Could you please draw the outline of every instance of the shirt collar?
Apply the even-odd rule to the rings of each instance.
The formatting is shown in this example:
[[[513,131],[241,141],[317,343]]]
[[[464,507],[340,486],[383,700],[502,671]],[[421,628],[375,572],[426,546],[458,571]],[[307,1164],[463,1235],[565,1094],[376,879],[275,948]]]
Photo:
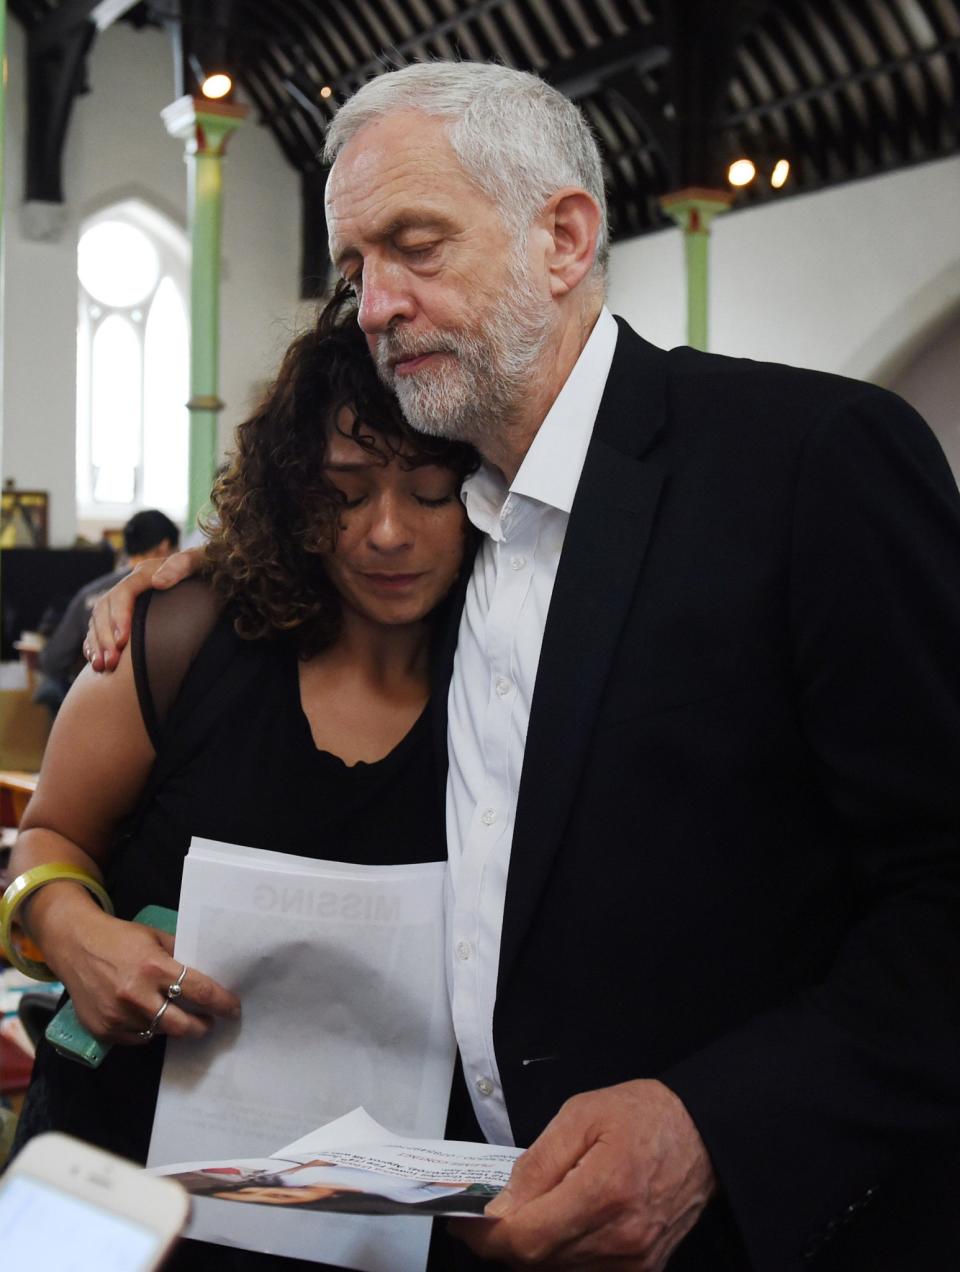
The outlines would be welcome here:
[[[618,329],[612,314],[604,307],[578,359],[538,431],[511,486],[511,491],[532,498],[566,513],[570,513],[616,346]]]
[[[578,359],[535,436],[509,491],[535,500],[569,514],[580,477],[616,346],[618,329],[611,312],[604,306]],[[470,519],[476,527],[489,534],[498,518],[508,492],[500,473],[485,464],[464,481],[462,495]]]

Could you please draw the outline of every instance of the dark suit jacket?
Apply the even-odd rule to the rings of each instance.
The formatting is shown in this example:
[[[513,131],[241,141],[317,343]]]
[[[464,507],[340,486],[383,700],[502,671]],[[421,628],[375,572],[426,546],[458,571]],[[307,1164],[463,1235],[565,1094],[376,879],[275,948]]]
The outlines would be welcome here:
[[[683,1098],[712,1156],[723,1195],[670,1265],[707,1272],[729,1267],[785,1272],[802,1267],[938,1272],[960,1267],[953,1210],[930,1199],[927,1178],[955,1186],[960,1074],[960,499],[937,442],[909,406],[877,388],[822,374],[650,346],[624,324],[570,520],[544,638],[527,739],[506,900],[494,1039],[516,1142],[529,1145],[570,1094],[638,1077],[659,1077]],[[452,636],[439,660],[438,705],[452,661]]]

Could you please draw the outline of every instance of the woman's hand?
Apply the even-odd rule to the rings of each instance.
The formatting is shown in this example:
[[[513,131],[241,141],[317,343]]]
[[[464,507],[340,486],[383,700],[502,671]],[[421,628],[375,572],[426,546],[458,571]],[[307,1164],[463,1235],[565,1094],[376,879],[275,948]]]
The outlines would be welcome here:
[[[113,918],[95,907],[84,905],[82,924],[71,925],[72,932],[44,950],[49,962],[69,990],[79,1021],[102,1042],[134,1046],[150,1040],[142,1036],[163,1004],[168,1004],[152,1032],[175,1037],[201,1037],[207,1033],[214,1017],[236,1019],[240,1013],[240,999],[212,979],[191,966],[181,978],[183,965],[173,957],[173,937],[152,927]],[[168,991],[180,978],[180,993],[168,997]]]
[[[175,553],[166,558],[152,558],[139,564],[133,571],[98,599],[92,611],[83,648],[84,657],[95,672],[110,671],[117,666],[121,652],[129,638],[135,603],[139,595],[151,588],[165,590],[198,572],[204,562],[203,548],[194,548]]]

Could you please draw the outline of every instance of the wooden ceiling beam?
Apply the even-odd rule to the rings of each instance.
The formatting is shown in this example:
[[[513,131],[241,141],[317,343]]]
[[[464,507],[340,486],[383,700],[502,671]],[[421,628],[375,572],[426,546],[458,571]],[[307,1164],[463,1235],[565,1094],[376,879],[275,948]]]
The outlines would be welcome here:
[[[87,23],[91,23],[97,32],[104,30],[135,6],[138,0],[64,0],[61,4],[29,29],[29,34],[34,50],[39,53],[60,45],[61,41],[70,36]]]
[[[842,109],[840,97],[827,97],[821,93],[814,93],[805,103],[816,122],[812,134],[822,159],[822,171],[828,175],[838,161],[848,170],[853,170],[857,140],[863,132],[863,126],[847,102],[842,102],[847,108],[846,114]],[[831,71],[824,51],[807,20],[807,13],[802,5],[796,5],[792,11],[779,16],[777,45],[780,53],[798,83],[810,77],[800,51],[800,46],[817,67],[814,76],[822,81],[829,77]],[[835,107],[842,120],[838,126],[827,104],[828,100]]]
[[[405,39],[384,52],[397,59],[394,65],[402,65],[407,53],[413,52],[425,39],[437,34],[448,34],[463,24],[498,7],[504,0],[473,0],[458,12],[439,22],[435,23],[416,35]],[[385,69],[383,56],[370,58],[359,66],[346,71],[333,86],[338,96],[344,96],[353,91],[369,78]]]
[[[782,112],[796,160],[802,165],[808,165],[813,171],[813,179],[820,182],[827,179],[829,166],[826,150],[819,143],[813,131],[808,128],[800,112],[800,103],[791,101],[779,69],[770,59],[762,41],[758,38],[748,37],[746,43],[751,55],[767,80],[775,89],[775,101]],[[728,130],[737,126],[741,116],[728,116],[726,123]],[[803,173],[805,185],[811,178],[810,173]]]
[[[871,118],[857,125],[857,139],[875,153],[877,166],[883,166],[877,143],[882,134],[893,130],[893,120],[880,100],[876,90],[877,82],[899,69],[942,55],[949,58],[960,53],[960,37],[947,39],[937,47],[895,57],[869,68],[859,68],[844,74],[835,74],[821,84],[792,91],[782,89],[775,98],[729,114],[726,121],[728,126],[735,127],[748,118],[788,110],[804,103],[826,96],[840,98],[845,87],[860,86],[871,105]]]
[[[953,89],[952,99],[954,103],[960,101],[960,50],[949,48],[951,33],[947,26],[935,0],[917,0],[919,7],[935,36],[938,47],[931,54],[943,53]]]
[[[901,70],[894,70],[887,76],[897,104],[893,125],[899,139],[900,154],[905,158],[910,158],[914,150],[910,134],[914,131],[923,134],[925,121],[923,113],[917,104]],[[897,56],[867,5],[857,14],[857,18],[868,37],[879,52],[881,61],[888,61]],[[908,54],[909,63],[920,68],[912,54]]]
[[[574,101],[593,94],[612,78],[626,72],[642,75],[666,65],[670,60],[671,52],[665,40],[663,30],[657,25],[631,31],[574,57],[557,60],[541,70],[540,75]]]
[[[507,54],[507,64],[517,69],[528,70],[531,65],[529,55],[504,13],[504,5],[497,9],[491,9],[486,16],[486,20],[496,35],[498,41]]]
[[[25,201],[58,204],[63,203],[62,162],[68,128],[76,97],[87,90],[86,59],[98,32],[95,16],[102,6],[94,0],[67,0],[66,4],[27,30],[26,57],[27,121],[25,155]]]
[[[665,28],[672,55],[668,68],[668,97],[674,112],[670,120],[670,144],[665,159],[672,190],[692,186],[715,188],[724,185],[726,162],[723,133],[729,87],[736,68],[736,52],[748,32],[761,20],[769,6],[764,0],[726,0],[722,5],[710,0],[685,0],[665,7]]]
[[[921,111],[920,130],[924,137],[925,144],[932,149],[936,148],[944,106],[944,101],[932,75],[928,58],[919,58],[914,62],[923,86],[925,105],[925,109]],[[904,14],[897,4],[891,7],[891,16],[905,42],[914,55],[923,50]]]
[[[378,48],[382,43],[382,37],[378,32],[373,22],[369,6],[360,0],[356,0],[351,7],[352,18],[367,46],[361,56],[365,59],[369,54],[369,50]],[[386,29],[388,15],[386,6],[381,6],[378,17],[382,29]]]

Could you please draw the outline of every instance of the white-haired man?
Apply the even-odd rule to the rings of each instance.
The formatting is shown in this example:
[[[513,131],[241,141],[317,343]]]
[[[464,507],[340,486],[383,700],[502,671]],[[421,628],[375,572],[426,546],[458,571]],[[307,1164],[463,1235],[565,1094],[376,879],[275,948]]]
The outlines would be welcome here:
[[[905,405],[873,388],[816,374],[650,347],[604,309],[605,215],[599,155],[576,108],[538,80],[500,67],[430,63],[379,76],[342,107],[329,132],[328,230],[335,267],[355,288],[372,355],[415,428],[474,442],[486,463],[463,487],[467,513],[483,534],[454,635],[438,660],[438,701],[447,701],[447,832],[454,901],[449,921],[453,1018],[473,1114],[488,1139],[530,1145],[486,1223],[459,1230],[477,1255],[520,1266],[783,1272],[801,1268],[954,1268],[949,1216],[923,1209],[958,1122],[956,967],[960,952],[958,599],[960,510],[952,477],[926,428]],[[97,615],[100,649],[113,646],[113,612]]]

